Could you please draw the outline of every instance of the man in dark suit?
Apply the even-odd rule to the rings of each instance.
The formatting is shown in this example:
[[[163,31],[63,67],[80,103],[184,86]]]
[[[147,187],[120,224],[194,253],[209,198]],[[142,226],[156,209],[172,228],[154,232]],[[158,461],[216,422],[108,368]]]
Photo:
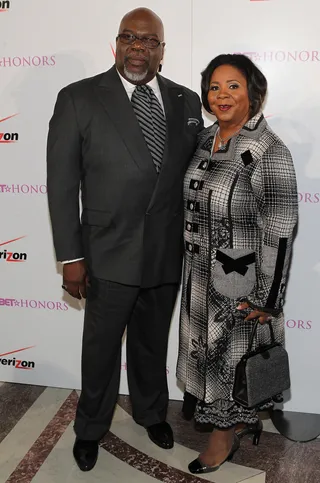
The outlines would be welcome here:
[[[68,86],[59,93],[49,130],[48,143],[48,198],[57,260],[63,262],[63,287],[75,298],[86,297],[82,358],[82,391],[76,415],[74,456],[81,470],[88,471],[95,465],[98,453],[98,442],[109,429],[119,390],[122,335],[127,327],[127,372],[134,420],[146,428],[152,441],[163,448],[171,448],[173,444],[172,429],[165,421],[168,403],[166,360],[169,327],[179,284],[182,259],[183,206],[182,191],[184,174],[195,148],[197,135],[203,126],[200,101],[195,93],[159,75],[164,49],[164,35],[162,21],[151,10],[140,8],[127,14],[122,20],[117,41],[115,66],[104,73]],[[79,217],[79,191],[81,187],[82,213]]]

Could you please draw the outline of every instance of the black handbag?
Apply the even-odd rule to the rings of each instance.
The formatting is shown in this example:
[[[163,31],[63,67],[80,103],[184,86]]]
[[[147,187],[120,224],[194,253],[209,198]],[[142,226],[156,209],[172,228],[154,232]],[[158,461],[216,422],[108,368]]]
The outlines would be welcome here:
[[[275,342],[274,332],[270,320],[268,324],[270,330],[271,344],[258,346],[253,352],[252,348],[259,321],[257,320],[254,326],[251,334],[247,351],[236,366],[233,393],[233,397],[234,401],[247,408],[255,408],[260,406],[269,401],[280,394],[284,391],[290,388],[290,378],[288,354],[281,344]]]

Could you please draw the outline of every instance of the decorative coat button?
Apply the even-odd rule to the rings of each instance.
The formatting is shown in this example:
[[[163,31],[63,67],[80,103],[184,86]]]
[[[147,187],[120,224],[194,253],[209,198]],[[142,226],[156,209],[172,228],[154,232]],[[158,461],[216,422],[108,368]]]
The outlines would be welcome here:
[[[203,169],[206,169],[208,164],[209,163],[205,162],[203,164]]]
[[[199,184],[198,181],[195,181],[194,184],[194,188],[197,188]]]
[[[194,205],[192,202],[190,205],[190,210],[193,210],[194,209]]]
[[[192,251],[192,245],[191,242],[188,246],[189,251]]]
[[[190,231],[191,231],[191,224],[187,224],[187,230]]]

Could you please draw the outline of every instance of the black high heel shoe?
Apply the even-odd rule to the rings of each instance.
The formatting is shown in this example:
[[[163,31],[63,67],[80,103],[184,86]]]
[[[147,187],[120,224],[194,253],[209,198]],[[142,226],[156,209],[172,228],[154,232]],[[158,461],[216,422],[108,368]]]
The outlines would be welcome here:
[[[234,435],[234,441],[230,451],[228,455],[222,463],[213,467],[203,464],[199,458],[196,459],[189,464],[188,468],[191,473],[196,474],[201,474],[213,472],[217,471],[226,461],[231,461],[231,460],[236,452],[239,448],[240,446],[240,442],[238,436]]]
[[[256,423],[247,425],[247,426],[240,431],[236,432],[237,437],[240,439],[246,435],[251,434],[253,435],[253,445],[258,445],[260,440],[261,434],[263,429],[263,425],[261,420],[259,419]]]

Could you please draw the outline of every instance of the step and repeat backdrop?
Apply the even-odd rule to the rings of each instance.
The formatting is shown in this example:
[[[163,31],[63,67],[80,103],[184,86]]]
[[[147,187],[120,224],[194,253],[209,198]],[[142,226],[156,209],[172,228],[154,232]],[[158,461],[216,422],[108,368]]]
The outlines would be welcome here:
[[[319,133],[320,111],[320,50],[319,21],[320,7],[317,0],[231,0],[175,0],[171,2],[145,0],[142,6],[135,0],[70,0],[63,2],[48,0],[0,0],[0,342],[0,380],[80,389],[80,356],[84,306],[66,296],[61,289],[61,269],[55,262],[47,205],[45,155],[48,125],[58,91],[65,85],[108,69],[114,63],[113,50],[120,20],[126,12],[139,6],[149,7],[161,16],[165,26],[166,48],[163,75],[200,92],[200,73],[210,60],[220,53],[244,53],[257,63],[269,80],[269,94],[264,111],[273,129],[281,136],[292,152],[298,177],[300,217],[285,307],[287,347],[290,355],[292,384],[285,406],[287,410],[320,413],[320,403],[318,348],[320,339],[319,305],[320,290],[320,186]],[[167,367],[171,399],[181,399],[182,394],[176,382],[175,369],[177,354],[179,305],[178,301],[171,328]],[[127,393],[125,350],[123,351],[121,393]]]

